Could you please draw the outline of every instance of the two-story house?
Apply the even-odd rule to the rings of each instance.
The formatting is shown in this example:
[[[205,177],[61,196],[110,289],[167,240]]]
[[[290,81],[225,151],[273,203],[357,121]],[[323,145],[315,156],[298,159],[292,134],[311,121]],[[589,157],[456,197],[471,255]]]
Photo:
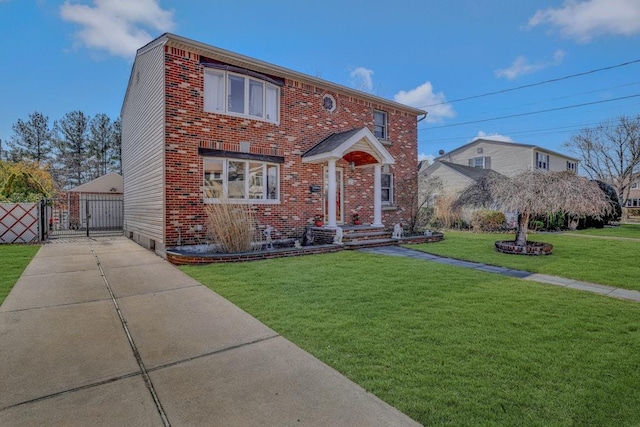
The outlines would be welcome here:
[[[443,154],[439,157],[421,173],[421,179],[433,176],[439,176],[443,184],[443,192],[449,194],[456,194],[464,189],[482,174],[474,173],[473,169],[492,170],[508,177],[514,176],[524,171],[536,169],[552,171],[562,171],[569,170],[577,173],[578,167],[578,159],[534,145],[506,142],[483,139],[477,139],[469,143]]]
[[[396,223],[406,221],[408,208],[403,200],[413,200],[404,193],[417,191],[417,121],[426,115],[423,111],[275,65],[172,34],[164,34],[137,51],[122,108],[122,165],[124,181],[124,234],[161,254],[169,247],[200,242],[206,237],[205,205],[216,203],[250,204],[260,227],[271,226],[284,237],[299,236],[315,217],[321,217],[328,228],[350,223],[356,213],[362,222],[375,227],[390,228]]]

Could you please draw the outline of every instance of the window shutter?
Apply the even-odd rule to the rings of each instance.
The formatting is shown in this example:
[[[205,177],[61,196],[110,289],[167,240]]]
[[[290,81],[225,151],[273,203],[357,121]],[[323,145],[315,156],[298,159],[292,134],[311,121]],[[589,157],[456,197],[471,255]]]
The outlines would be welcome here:
[[[484,159],[484,168],[487,169],[491,169],[491,158],[488,156],[487,155]]]
[[[474,167],[474,159],[472,158],[468,160],[468,166]]]

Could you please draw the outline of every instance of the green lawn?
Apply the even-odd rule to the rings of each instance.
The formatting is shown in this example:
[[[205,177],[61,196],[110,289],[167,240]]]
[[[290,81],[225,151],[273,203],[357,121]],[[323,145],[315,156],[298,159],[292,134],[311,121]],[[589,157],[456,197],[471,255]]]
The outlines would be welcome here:
[[[554,245],[553,254],[548,256],[530,256],[503,254],[494,250],[494,241],[499,240],[514,240],[514,234],[486,234],[465,232],[445,231],[445,240],[438,243],[407,246],[413,249],[450,257],[539,273],[554,275],[584,281],[635,290],[640,290],[640,242],[615,240],[609,240],[559,234],[529,233],[529,240],[547,242]]]
[[[1,305],[20,276],[26,267],[37,252],[40,246],[38,245],[20,245],[4,244],[0,246],[0,305]]]
[[[429,425],[638,425],[640,419],[640,304],[432,262],[344,251],[340,253],[230,264],[180,268],[253,315],[281,334],[419,422]]]
[[[621,224],[620,226],[603,228],[601,229],[592,228],[583,230],[572,231],[571,233],[576,233],[580,234],[601,236],[612,237],[618,237],[633,238],[640,239],[640,224]]]

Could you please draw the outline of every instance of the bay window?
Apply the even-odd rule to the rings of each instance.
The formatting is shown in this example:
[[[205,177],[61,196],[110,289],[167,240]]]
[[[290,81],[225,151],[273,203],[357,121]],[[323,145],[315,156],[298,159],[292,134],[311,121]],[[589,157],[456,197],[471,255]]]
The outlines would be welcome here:
[[[210,203],[225,200],[241,203],[245,201],[253,203],[277,203],[279,199],[279,165],[260,161],[234,159],[212,158],[204,158],[204,201]]]

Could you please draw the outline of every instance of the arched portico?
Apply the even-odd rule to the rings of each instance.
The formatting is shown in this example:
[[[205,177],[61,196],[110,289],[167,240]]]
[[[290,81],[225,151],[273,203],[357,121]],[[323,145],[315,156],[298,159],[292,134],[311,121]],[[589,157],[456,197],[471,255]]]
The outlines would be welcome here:
[[[383,165],[394,164],[394,159],[368,128],[364,127],[340,133],[335,133],[326,138],[302,155],[302,163],[308,163],[327,164],[328,170],[328,189],[327,196],[328,206],[336,206],[336,162],[342,158],[355,168],[374,166],[374,198],[373,203],[374,211],[373,226],[382,226],[381,175]],[[327,227],[332,228],[337,227],[335,210],[329,209],[327,213]]]

